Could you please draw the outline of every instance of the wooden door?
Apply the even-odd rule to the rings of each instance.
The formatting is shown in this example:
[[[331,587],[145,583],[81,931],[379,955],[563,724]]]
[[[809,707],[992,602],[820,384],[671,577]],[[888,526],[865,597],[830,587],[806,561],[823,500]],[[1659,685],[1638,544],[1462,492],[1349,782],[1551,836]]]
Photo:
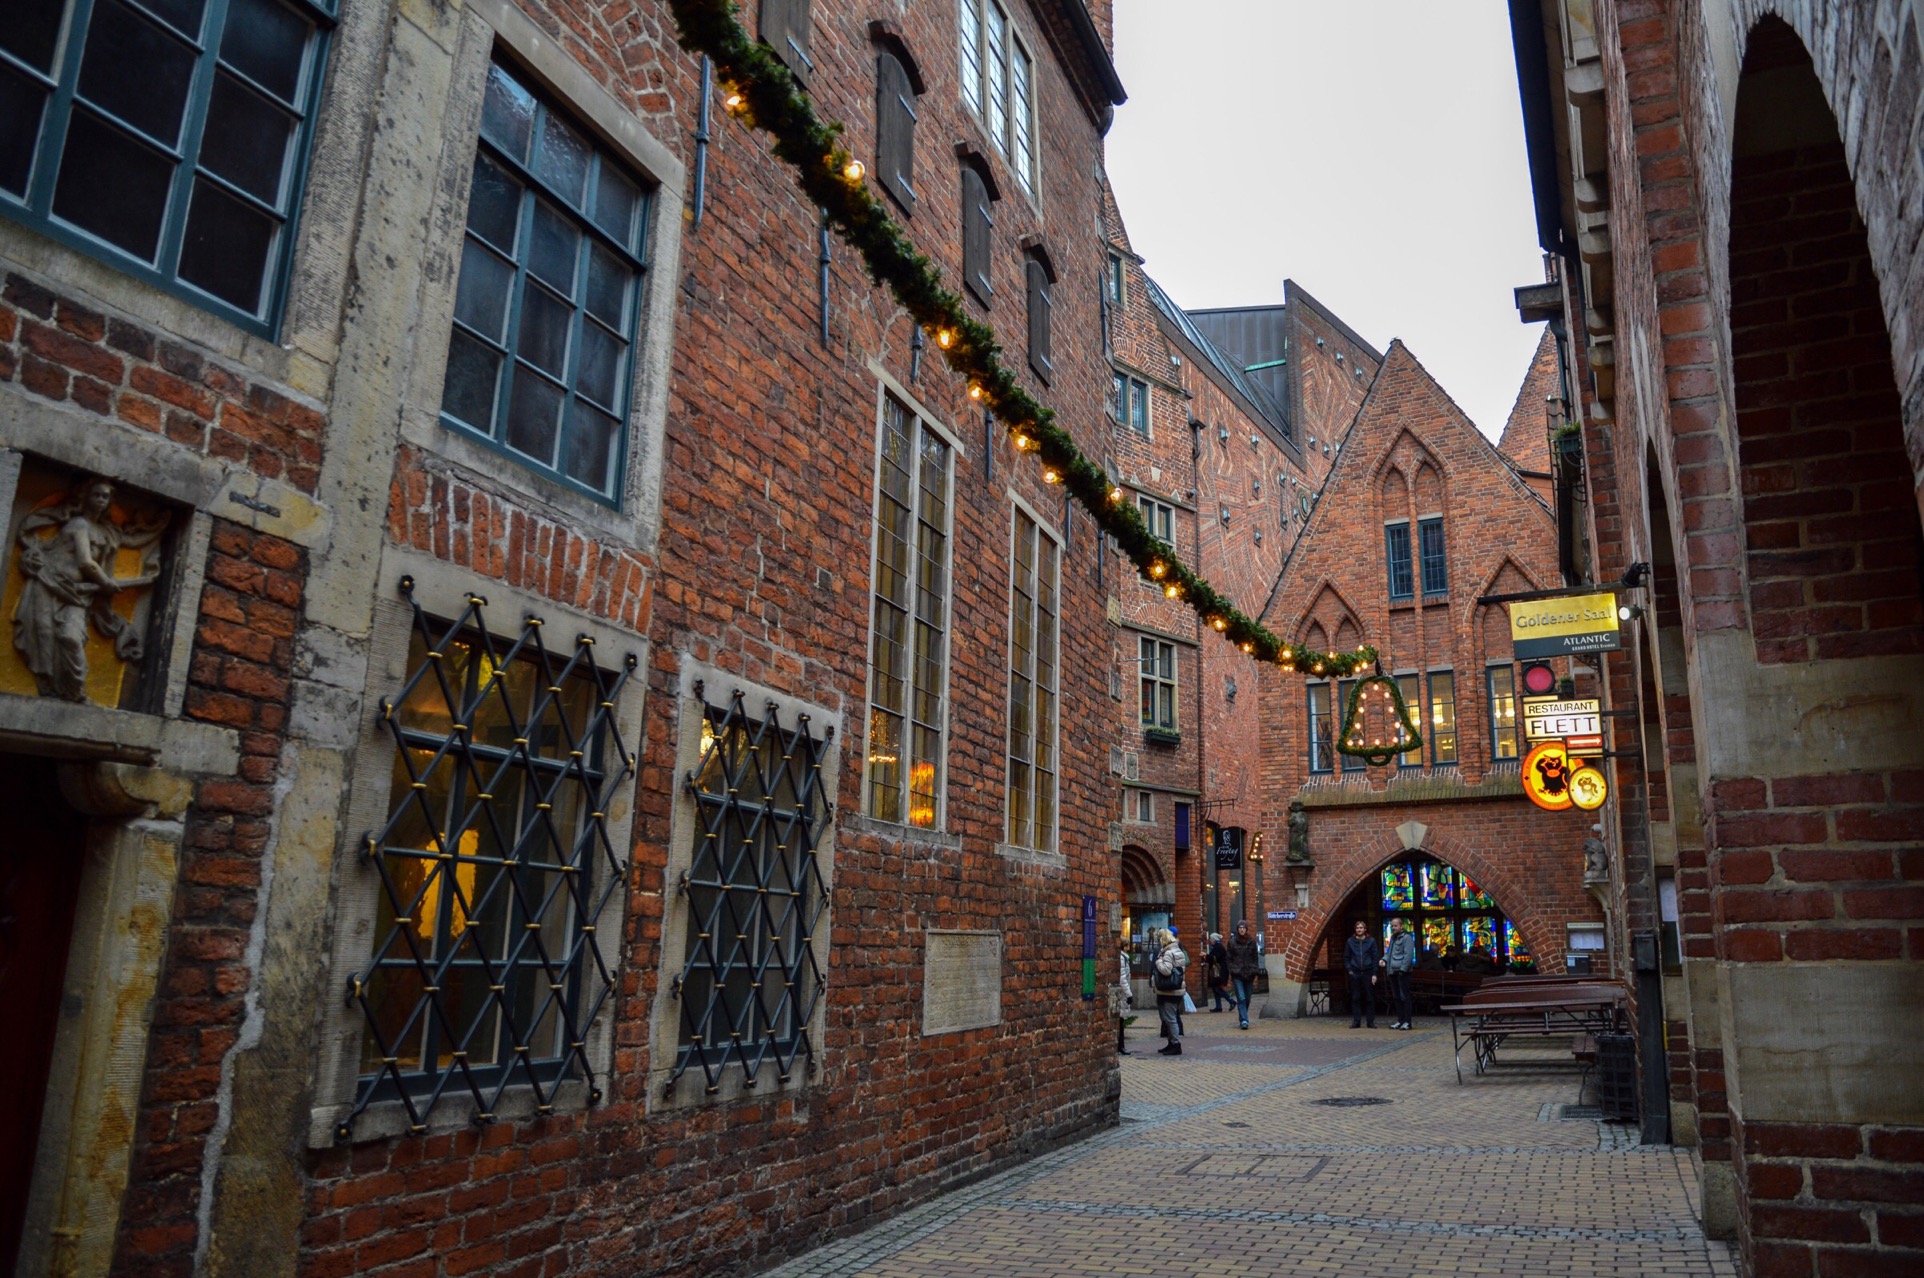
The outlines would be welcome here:
[[[0,1006],[9,1016],[8,1049],[0,1052],[0,1273],[11,1273],[20,1240],[61,1004],[62,988],[83,859],[84,821],[61,801],[52,762],[0,754],[0,924]]]

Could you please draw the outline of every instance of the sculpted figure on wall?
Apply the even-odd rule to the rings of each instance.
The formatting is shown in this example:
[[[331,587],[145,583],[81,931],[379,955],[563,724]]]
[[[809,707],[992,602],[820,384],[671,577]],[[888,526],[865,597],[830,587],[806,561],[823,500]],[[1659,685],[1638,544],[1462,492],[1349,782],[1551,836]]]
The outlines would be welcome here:
[[[114,655],[121,662],[138,662],[144,653],[141,634],[111,606],[118,592],[149,588],[157,578],[157,541],[165,525],[121,527],[112,518],[113,487],[106,479],[82,479],[67,500],[30,512],[18,531],[19,566],[26,580],[13,619],[14,645],[43,695],[77,703],[86,700],[88,626],[112,642]],[[116,578],[113,568],[121,548],[149,548],[139,576]]]
[[[1305,806],[1300,800],[1294,800],[1289,804],[1287,860],[1291,862],[1309,862],[1309,820]]]
[[[1585,860],[1584,873],[1585,884],[1604,883],[1609,881],[1608,854],[1606,845],[1598,838],[1591,836],[1584,840],[1582,847]]]

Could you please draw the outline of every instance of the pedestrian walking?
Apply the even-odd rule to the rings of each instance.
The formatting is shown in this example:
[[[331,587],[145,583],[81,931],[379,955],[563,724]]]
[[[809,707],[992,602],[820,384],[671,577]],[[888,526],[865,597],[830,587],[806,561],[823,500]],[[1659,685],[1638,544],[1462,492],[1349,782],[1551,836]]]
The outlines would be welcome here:
[[[1392,1016],[1396,1019],[1390,1028],[1405,1031],[1410,1030],[1413,1005],[1411,990],[1411,972],[1415,965],[1415,939],[1413,933],[1407,930],[1403,918],[1392,919],[1392,933],[1388,948],[1381,962],[1388,982]]]
[[[1162,929],[1157,934],[1158,953],[1152,965],[1152,984],[1155,991],[1162,1035],[1170,1041],[1158,1053],[1164,1055],[1182,1055],[1181,1011],[1185,994],[1185,977],[1189,958],[1180,948],[1170,930]]]
[[[1234,1003],[1229,992],[1230,976],[1227,951],[1220,933],[1210,933],[1207,954],[1207,974],[1209,991],[1212,999],[1212,1013],[1220,1013],[1225,1010],[1224,1003]]]
[[[1226,944],[1228,971],[1232,983],[1234,1000],[1239,1017],[1240,1029],[1249,1029],[1249,1005],[1256,977],[1261,961],[1258,947],[1246,919],[1238,921],[1234,935]]]
[[[1380,943],[1370,935],[1366,924],[1360,920],[1355,923],[1352,936],[1345,943],[1345,964],[1352,1015],[1352,1028],[1362,1027],[1366,1017],[1367,1027],[1374,1028],[1375,1006],[1375,984],[1382,959]]]

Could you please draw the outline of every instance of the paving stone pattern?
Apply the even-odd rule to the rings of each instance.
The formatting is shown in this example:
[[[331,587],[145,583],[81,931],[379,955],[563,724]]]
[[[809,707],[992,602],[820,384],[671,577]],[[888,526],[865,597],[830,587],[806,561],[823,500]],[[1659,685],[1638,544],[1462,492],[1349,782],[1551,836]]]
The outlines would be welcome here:
[[[985,1274],[1065,1278],[1084,1275],[1263,1275],[1349,1272],[1379,1278],[1449,1274],[1735,1276],[1730,1248],[1702,1236],[1689,1151],[1637,1146],[1635,1128],[1598,1121],[1567,1071],[1521,1071],[1456,1082],[1446,1027],[1431,1022],[1410,1033],[1343,1029],[1337,1021],[1258,1022],[1248,1033],[1217,1029],[1206,1014],[1192,1019],[1182,1059],[1158,1057],[1150,1033],[1133,1034],[1124,1067],[1121,1127],[978,1183],[771,1271],[768,1278],[973,1278]],[[1335,1097],[1382,1097],[1388,1104],[1336,1108],[1314,1102]]]

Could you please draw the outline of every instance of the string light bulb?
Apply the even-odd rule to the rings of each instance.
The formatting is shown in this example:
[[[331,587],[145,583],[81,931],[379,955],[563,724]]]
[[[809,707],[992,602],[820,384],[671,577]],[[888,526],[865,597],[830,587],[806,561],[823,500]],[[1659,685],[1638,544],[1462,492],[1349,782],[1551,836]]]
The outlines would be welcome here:
[[[1165,565],[1161,561],[1157,560],[1151,563],[1149,567],[1149,572],[1152,578],[1160,579],[1165,575],[1166,569]]]
[[[729,91],[724,100],[724,109],[731,113],[739,113],[745,105],[745,99],[739,90]]]
[[[1043,473],[1043,478],[1046,484],[1059,484],[1061,481],[1061,476],[1059,472],[1053,468],[1046,468]]]
[[[935,340],[940,348],[946,350],[951,348],[954,342],[954,332],[943,326],[935,331]]]
[[[1246,654],[1253,654],[1253,644],[1249,642],[1243,642],[1240,646],[1242,651]]]
[[[1219,616],[1210,618],[1210,624],[1216,631],[1221,632],[1226,629],[1227,623],[1225,619]]]
[[[1013,443],[1018,452],[1025,452],[1031,450],[1034,446],[1034,441],[1026,435],[1018,433],[1013,438]]]
[[[984,393],[982,387],[977,383],[971,383],[968,389],[968,394],[970,399],[978,401],[982,400]]]
[[[1123,499],[1125,495],[1123,490],[1119,487],[1112,486],[1108,494],[1109,500],[1113,503],[1120,503]]]
[[[860,159],[850,158],[843,167],[842,172],[845,179],[852,183],[859,182],[866,176],[866,166]]]
[[[1172,582],[1165,586],[1165,597],[1172,599],[1178,598],[1180,594],[1180,588],[1177,584]]]

